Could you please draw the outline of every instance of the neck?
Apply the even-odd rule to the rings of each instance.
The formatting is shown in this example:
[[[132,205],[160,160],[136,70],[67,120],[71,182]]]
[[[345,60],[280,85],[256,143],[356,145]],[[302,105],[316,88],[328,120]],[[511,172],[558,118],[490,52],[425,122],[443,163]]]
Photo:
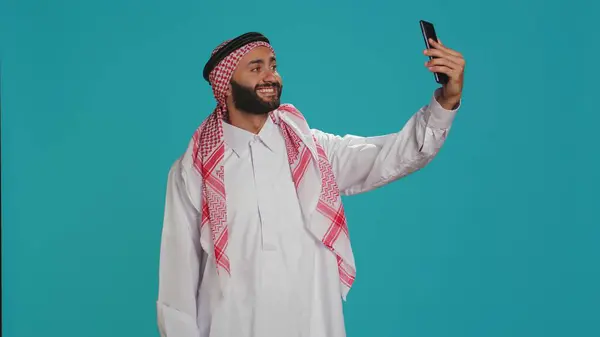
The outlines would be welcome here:
[[[240,110],[234,109],[230,109],[228,113],[229,123],[234,126],[255,134],[258,134],[266,122],[266,121],[269,116],[268,114],[259,115],[247,113]]]

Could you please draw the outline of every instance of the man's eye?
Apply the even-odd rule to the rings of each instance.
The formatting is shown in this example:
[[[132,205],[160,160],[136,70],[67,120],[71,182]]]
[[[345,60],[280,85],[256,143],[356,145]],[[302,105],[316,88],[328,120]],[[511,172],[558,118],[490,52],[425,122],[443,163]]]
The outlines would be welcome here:
[[[255,67],[257,68],[254,68],[250,71],[255,72],[256,72],[260,70],[260,67]]]
[[[277,69],[277,65],[273,65],[272,68],[272,70],[276,71],[275,70]]]

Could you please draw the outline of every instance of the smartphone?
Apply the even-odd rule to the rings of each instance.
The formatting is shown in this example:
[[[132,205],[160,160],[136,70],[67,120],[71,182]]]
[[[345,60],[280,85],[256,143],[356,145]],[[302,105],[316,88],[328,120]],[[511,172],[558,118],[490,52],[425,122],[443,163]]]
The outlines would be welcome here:
[[[438,40],[435,29],[433,24],[424,20],[420,20],[420,24],[423,37],[424,38],[426,47],[429,49],[431,48],[429,41],[430,38],[437,42]],[[449,78],[446,74],[440,73],[434,73],[435,78],[436,82],[442,84],[446,84]],[[430,56],[430,59],[435,58]]]

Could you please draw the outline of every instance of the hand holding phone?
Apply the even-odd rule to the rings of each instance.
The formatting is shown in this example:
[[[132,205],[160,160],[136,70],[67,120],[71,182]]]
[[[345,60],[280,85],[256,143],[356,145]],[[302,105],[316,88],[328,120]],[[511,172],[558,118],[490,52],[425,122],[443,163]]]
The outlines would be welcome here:
[[[457,107],[462,96],[464,78],[465,60],[462,54],[456,50],[452,49],[445,45],[441,44],[437,37],[433,24],[421,19],[420,24],[427,49],[423,51],[425,55],[429,56],[429,61],[424,64],[430,71],[434,73],[436,82],[442,84],[440,95],[436,98],[443,107],[450,110]]]
[[[423,37],[425,41],[426,47],[428,49],[432,48],[429,42],[429,39],[433,39],[434,41],[438,42],[437,35],[433,24],[424,20],[420,20],[420,24]],[[441,84],[445,84],[449,81],[448,75],[441,73],[434,73],[436,82]],[[430,60],[436,57],[429,56]]]

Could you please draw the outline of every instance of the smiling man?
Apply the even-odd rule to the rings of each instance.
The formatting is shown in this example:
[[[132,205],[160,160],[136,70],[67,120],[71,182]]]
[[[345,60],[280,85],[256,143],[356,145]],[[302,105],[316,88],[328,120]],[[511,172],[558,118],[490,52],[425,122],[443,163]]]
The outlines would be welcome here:
[[[435,90],[430,101],[415,113],[394,133],[375,137],[339,136],[310,128],[302,113],[290,104],[281,104],[282,80],[277,70],[276,55],[267,38],[260,33],[247,33],[223,43],[214,50],[204,69],[204,77],[212,87],[217,104],[215,109],[196,130],[184,154],[174,163],[169,172],[161,247],[158,304],[158,325],[162,337],[345,337],[342,303],[356,278],[356,269],[341,196],[363,193],[397,180],[427,165],[435,156],[445,141],[458,108],[462,92],[464,61],[459,53],[435,42],[425,54],[437,57],[425,64],[430,71],[445,73],[450,79],[447,84]],[[380,224],[361,224],[372,228]]]

